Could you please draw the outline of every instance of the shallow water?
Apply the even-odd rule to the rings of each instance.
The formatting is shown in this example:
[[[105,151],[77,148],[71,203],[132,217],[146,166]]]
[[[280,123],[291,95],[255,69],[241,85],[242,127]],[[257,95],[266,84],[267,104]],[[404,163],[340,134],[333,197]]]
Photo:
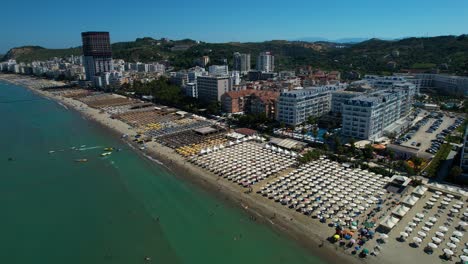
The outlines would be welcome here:
[[[145,256],[151,257],[150,263],[324,263],[301,247],[263,225],[250,221],[248,216],[239,209],[224,204],[218,199],[194,186],[179,179],[155,163],[142,158],[117,139],[109,136],[107,132],[85,120],[78,114],[65,108],[57,103],[40,97],[24,88],[0,82],[0,113],[2,117],[0,124],[0,263],[145,263]],[[104,147],[110,146],[124,149],[104,158],[100,157]],[[83,164],[73,160],[85,158],[89,161]]]

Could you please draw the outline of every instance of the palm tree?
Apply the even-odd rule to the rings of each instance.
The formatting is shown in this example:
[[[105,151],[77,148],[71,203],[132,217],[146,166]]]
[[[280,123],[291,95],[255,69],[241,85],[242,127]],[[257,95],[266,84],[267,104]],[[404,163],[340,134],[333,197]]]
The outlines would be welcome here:
[[[318,127],[314,126],[313,131],[312,129],[313,138],[314,136],[314,140],[315,142],[318,136],[318,130],[319,132]]]

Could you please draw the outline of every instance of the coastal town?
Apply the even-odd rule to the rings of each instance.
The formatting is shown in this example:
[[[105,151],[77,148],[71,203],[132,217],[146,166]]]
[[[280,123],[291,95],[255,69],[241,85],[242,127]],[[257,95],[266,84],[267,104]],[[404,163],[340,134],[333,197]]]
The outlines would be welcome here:
[[[58,102],[113,131],[139,153],[163,162],[168,167],[187,175],[193,182],[202,182],[223,193],[244,209],[258,214],[274,227],[280,226],[326,250],[330,250],[349,262],[363,261],[371,263],[468,263],[468,235],[464,235],[468,224],[467,191],[468,173],[466,103],[465,97],[468,93],[468,78],[439,72],[406,71],[385,75],[324,70],[310,66],[275,72],[275,54],[266,50],[258,53],[255,70],[251,68],[251,54],[235,52],[222,63],[212,64],[207,54],[196,59],[190,69],[176,69],[167,61],[129,62],[113,57],[108,32],[83,32],[83,55],[28,62],[10,60],[0,63],[0,80],[30,88],[34,92]]]

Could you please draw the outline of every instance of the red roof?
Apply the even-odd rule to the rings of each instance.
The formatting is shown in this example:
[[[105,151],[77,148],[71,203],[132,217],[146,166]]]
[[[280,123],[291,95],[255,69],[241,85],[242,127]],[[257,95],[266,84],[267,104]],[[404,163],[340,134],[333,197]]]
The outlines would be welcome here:
[[[236,131],[234,132],[248,136],[251,136],[257,134],[257,131],[252,129],[246,128],[239,128],[234,130]]]

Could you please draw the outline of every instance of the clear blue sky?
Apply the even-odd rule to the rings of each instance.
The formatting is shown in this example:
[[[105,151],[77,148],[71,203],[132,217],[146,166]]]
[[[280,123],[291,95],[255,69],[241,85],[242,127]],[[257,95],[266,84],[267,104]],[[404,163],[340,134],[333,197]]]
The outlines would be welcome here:
[[[80,31],[110,31],[112,42],[132,40],[138,37],[150,36],[155,38],[166,37],[173,39],[189,38],[212,42],[239,41],[259,41],[275,39],[296,39],[308,37],[320,37],[332,39],[359,37],[397,38],[411,36],[459,35],[468,32],[468,0],[419,0],[394,0],[390,1],[374,0],[306,0],[268,1],[242,0],[230,1],[208,0],[201,1],[193,0],[147,0],[115,1],[105,0],[57,1],[52,0],[5,1],[0,5],[2,10],[0,33],[0,53],[6,52],[9,48],[24,45],[39,45],[51,48],[61,48],[81,45]]]

